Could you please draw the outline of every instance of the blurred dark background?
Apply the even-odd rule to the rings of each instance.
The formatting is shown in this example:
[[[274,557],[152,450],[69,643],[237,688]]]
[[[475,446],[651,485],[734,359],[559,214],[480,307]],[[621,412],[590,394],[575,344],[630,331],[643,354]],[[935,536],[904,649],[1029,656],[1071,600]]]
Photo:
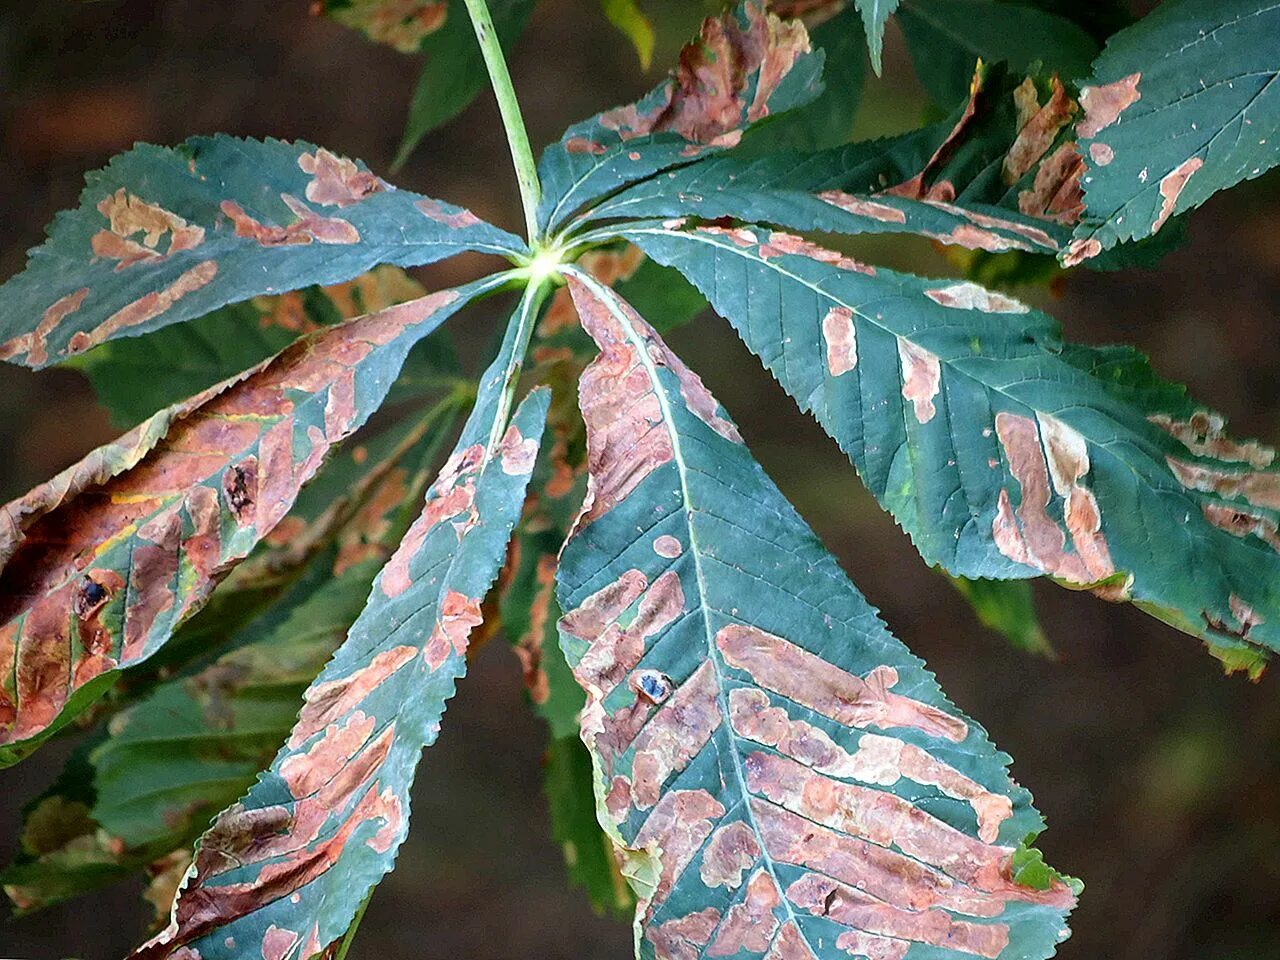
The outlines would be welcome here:
[[[1128,608],[1037,583],[1037,599],[1057,662],[1021,654],[981,627],[958,595],[921,563],[904,536],[861,489],[849,464],[762,372],[725,325],[708,314],[671,338],[735,416],[754,451],[900,636],[929,662],[952,699],[988,727],[1050,823],[1040,842],[1049,862],[1087,881],[1062,960],[1211,960],[1280,958],[1280,704],[1274,671],[1257,683],[1226,677],[1196,642]],[[309,15],[306,0],[266,3],[255,0],[46,0],[0,6],[0,275],[16,273],[55,211],[75,205],[83,173],[139,140],[169,144],[204,131],[308,139],[386,171],[399,137],[418,62]],[[583,896],[567,887],[539,785],[544,732],[524,709],[517,663],[503,643],[483,648],[419,774],[410,839],[374,900],[350,956],[359,960],[621,959],[631,954],[629,926],[593,915]],[[1280,180],[1274,174],[1212,200],[1191,220],[1191,241],[1152,270],[1105,274],[1077,271],[1054,291],[1018,291],[1060,317],[1070,338],[1093,343],[1130,340],[1151,353],[1157,370],[1229,416],[1236,434],[1280,442]],[[635,96],[654,82],[591,0],[541,2],[512,66],[535,145],[555,138],[567,122]],[[113,436],[106,418],[78,373],[36,373],[0,367],[0,502],[18,494]],[[427,140],[394,181],[470,207],[482,216],[518,230],[519,207],[496,111],[485,96],[457,122]],[[119,958],[138,940],[148,908],[126,888],[0,925],[0,958]],[[857,129],[864,135],[893,132],[918,125],[926,105],[891,25],[883,80],[870,79]],[[57,774],[69,744],[59,741],[0,777],[0,862],[13,854],[20,808]],[[929,244],[895,240],[862,251],[882,262],[937,274],[955,271]],[[470,279],[481,265],[462,258],[420,274],[432,286]],[[495,317],[479,316],[459,328],[472,357],[487,339]]]

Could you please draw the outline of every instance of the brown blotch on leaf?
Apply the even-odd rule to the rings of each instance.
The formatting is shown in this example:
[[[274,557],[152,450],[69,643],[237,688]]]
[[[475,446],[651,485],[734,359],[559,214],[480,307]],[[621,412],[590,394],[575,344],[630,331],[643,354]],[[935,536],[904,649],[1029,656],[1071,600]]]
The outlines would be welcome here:
[[[158,206],[141,200],[122,187],[98,202],[97,209],[109,222],[109,227],[94,234],[90,242],[94,256],[118,260],[116,270],[122,270],[138,262],[159,262],[174,254],[195,248],[204,240],[205,230]],[[164,253],[159,250],[160,242],[167,233],[170,237]],[[140,242],[132,238],[138,234],[143,234]]]
[[[1086,166],[1073,140],[1060,145],[1037,169],[1032,185],[1018,194],[1018,209],[1024,214],[1067,225],[1078,223],[1084,211],[1084,198],[1081,181]],[[1072,243],[1073,249],[1081,241]]]
[[[301,201],[289,194],[281,194],[281,199],[297,219],[286,227],[265,224],[250,216],[239,203],[229,200],[222,201],[219,208],[233,223],[236,236],[251,239],[265,247],[317,243],[328,244],[354,244],[360,242],[360,235],[355,226],[346,220],[321,216],[310,209]]]
[[[760,858],[762,850],[753,830],[746,822],[739,820],[721,826],[713,833],[703,853],[700,877],[708,887],[723,886],[730,890],[735,890],[741,885],[744,875]]]
[[[34,366],[42,365],[48,361],[47,338],[67,316],[79,309],[90,291],[86,287],[60,298],[45,310],[40,321],[32,331],[19,335],[0,345],[0,360],[8,360],[23,354],[26,364]]]
[[[1176,208],[1177,201],[1190,178],[1203,166],[1204,160],[1199,157],[1191,157],[1180,164],[1173,170],[1162,178],[1159,185],[1159,192],[1162,199],[1161,208],[1151,227],[1150,233],[1154,235],[1165,224]]]
[[[670,535],[661,535],[654,540],[653,547],[654,551],[660,556],[666,559],[674,559],[680,556],[683,552],[683,547],[679,540],[675,537]]]
[[[699,37],[681,49],[678,66],[665,88],[666,102],[648,114],[641,114],[635,104],[601,114],[600,123],[626,141],[653,133],[671,131],[691,142],[685,155],[694,156],[704,147],[728,148],[737,145],[747,124],[769,115],[769,100],[801,56],[811,50],[805,27],[797,21],[786,22],[766,11],[761,0],[750,0],[742,7],[748,21],[744,29],[733,12],[705,20]],[[749,103],[746,97],[753,80],[756,88]]]
[[[744,950],[752,954],[761,953],[768,949],[779,927],[779,921],[773,910],[782,904],[781,894],[775,881],[769,873],[762,869],[756,872],[749,881],[744,899],[730,906],[719,929],[707,952],[707,957],[723,957],[732,956]]]
[[[941,374],[940,360],[935,354],[899,336],[897,342],[901,368],[903,398],[911,402],[916,420],[921,424],[929,423],[936,414],[934,399],[940,390]]]
[[[906,220],[905,212],[890,205],[849,194],[839,190],[829,190],[817,194],[818,199],[856,216],[860,216],[886,223],[904,224]]]
[[[471,630],[483,622],[479,599],[469,597],[462,593],[451,589],[440,604],[436,624],[423,650],[423,659],[431,669],[438,669],[452,656],[465,655]]]
[[[702,950],[718,927],[721,917],[720,911],[713,907],[708,907],[699,911],[649,927],[644,935],[655,946],[655,955],[663,960],[701,960]]]
[[[477,225],[483,222],[469,210],[464,209],[451,213],[446,211],[442,202],[429,198],[424,198],[414,203],[418,210],[424,214],[427,218],[453,229],[461,229]]]
[[[957,309],[979,310],[984,312],[1025,314],[1029,312],[1029,307],[1016,299],[991,291],[971,282],[959,282],[944,287],[925,290],[925,295],[939,305]]]
[[[1172,472],[1180,484],[1187,489],[1216,494],[1226,498],[1241,497],[1251,506],[1280,510],[1280,473],[1253,470],[1242,472],[1183,461],[1173,457],[1166,457],[1167,462]]]
[[[717,697],[717,683],[714,665],[707,660],[686,680],[645,726],[636,738],[632,767],[632,802],[639,809],[647,809],[659,801],[664,783],[674,774],[684,769],[709,741],[722,720]]]
[[[1100,510],[1093,492],[1080,482],[1090,469],[1087,443],[1079,433],[1055,417],[1040,415],[1037,420],[1003,411],[996,416],[995,427],[1013,475],[1021,487],[1021,504],[1014,511],[1008,490],[1001,490],[993,528],[994,543],[1004,556],[1079,585],[1104,581],[1116,573],[1101,526]],[[1046,512],[1055,491],[1062,500],[1066,533]],[[1065,551],[1068,531],[1075,551]],[[1107,598],[1122,599],[1119,594]]]
[[[1165,414],[1149,415],[1148,420],[1181,442],[1195,456],[1216,458],[1223,461],[1247,463],[1256,469],[1265,469],[1275,460],[1276,450],[1255,441],[1241,442],[1235,441],[1225,434],[1226,422],[1221,415],[1208,411],[1197,411],[1185,421],[1177,421]]]
[[[749,674],[758,686],[800,703],[846,726],[863,728],[868,726],[913,728],[960,743],[966,739],[969,730],[965,722],[931,705],[891,692],[899,678],[897,671],[888,665],[876,667],[865,679],[844,670],[784,639],[747,625],[732,624],[722,628],[716,635],[716,644],[727,664]]]
[[[1002,167],[1003,182],[1010,186],[1016,183],[1044,157],[1060,131],[1070,120],[1076,111],[1076,104],[1068,95],[1063,85],[1056,75],[1052,78],[1050,97],[1043,107],[1039,107],[1021,126],[1004,159]],[[1031,89],[1034,98],[1035,92],[1033,83]]]
[[[850,307],[836,306],[830,309],[822,320],[822,333],[826,347],[827,367],[831,376],[836,377],[855,369],[857,362],[856,329],[853,318],[853,311]]]
[[[218,272],[217,261],[208,260],[197,264],[180,275],[167,287],[158,291],[153,291],[117,311],[92,330],[76,332],[70,339],[64,352],[75,354],[85,351],[113,337],[122,331],[148,322],[162,315],[179,300],[212,282]]]
[[[667,899],[676,882],[712,832],[713,826],[726,812],[724,806],[705,789],[674,790],[664,794],[636,836],[634,846],[638,849],[661,849],[660,873],[649,909],[650,915]]]
[[[1138,86],[1141,77],[1141,73],[1134,73],[1110,84],[1086,87],[1081,90],[1080,102],[1085,112],[1084,118],[1077,124],[1076,133],[1081,139],[1093,139],[1102,130],[1116,122],[1123,111],[1142,98]]]
[[[379,178],[370,172],[360,170],[353,161],[319,148],[315,154],[303,152],[296,161],[302,171],[314,177],[304,190],[307,200],[323,205],[343,207],[357,203],[373,194],[384,190],[386,186]]]

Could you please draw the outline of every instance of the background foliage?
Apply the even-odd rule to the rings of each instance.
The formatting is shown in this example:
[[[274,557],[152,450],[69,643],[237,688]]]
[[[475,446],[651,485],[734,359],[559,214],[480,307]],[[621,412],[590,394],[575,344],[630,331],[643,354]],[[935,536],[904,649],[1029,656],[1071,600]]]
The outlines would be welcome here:
[[[766,467],[912,648],[942,677],[953,699],[982,721],[1017,760],[1014,776],[1036,786],[1038,804],[1055,826],[1043,840],[1049,861],[1076,872],[1089,863],[1090,886],[1062,955],[1226,957],[1274,951],[1275,917],[1267,915],[1277,877],[1258,876],[1256,851],[1276,844],[1278,753],[1274,676],[1255,686],[1223,680],[1196,645],[1134,612],[1036,586],[1061,663],[1046,663],[1012,651],[978,626],[963,604],[922,568],[905,539],[859,490],[841,458],[753,367],[726,327],[708,321],[671,338],[738,418]],[[168,3],[158,19],[150,3],[66,4],[5,25],[5,134],[15,169],[3,192],[2,266],[11,274],[53,211],[73,204],[81,173],[137,139],[168,143],[216,128],[244,135],[305,136],[386,169],[396,147],[415,65],[294,10],[264,12],[249,4]],[[451,828],[416,831],[398,871],[379,894],[353,956],[368,956],[616,956],[627,947],[624,927],[591,921],[581,899],[566,897],[539,798],[540,731],[520,712],[515,664],[497,643],[482,652],[470,690],[451,711],[451,733],[429,758],[435,773],[415,795],[416,819]],[[1275,347],[1265,305],[1278,301],[1275,176],[1212,201],[1193,228],[1192,244],[1147,274],[1074,276],[1052,308],[1074,338],[1090,342],[1130,339],[1154,353],[1157,368],[1229,414],[1238,435],[1276,436]],[[540,6],[513,68],[536,142],[552,139],[566,120],[628,98],[648,87],[631,50],[590,3],[560,0]],[[19,493],[112,434],[73,374],[35,379],[6,367],[0,386],[0,421],[28,443],[3,469],[1,496]],[[514,195],[493,110],[486,101],[412,157],[397,182],[448,197],[513,229]],[[863,135],[914,126],[928,108],[910,73],[896,27],[889,26],[884,82],[868,78],[868,101],[857,120]],[[0,934],[4,955],[52,958],[84,941],[55,939],[73,913],[35,917]],[[927,273],[955,270],[925,243],[864,239],[869,259]],[[0,812],[7,818],[59,768],[59,747],[7,775],[15,790]],[[135,940],[137,907],[127,893],[113,908],[95,955],[117,955]],[[473,921],[477,903],[502,903],[509,939]],[[431,287],[464,280],[469,266],[461,260],[423,273]],[[425,954],[414,925],[400,923],[410,906],[437,932]],[[487,330],[462,345],[474,366]],[[574,945],[563,942],[568,924],[587,934]]]

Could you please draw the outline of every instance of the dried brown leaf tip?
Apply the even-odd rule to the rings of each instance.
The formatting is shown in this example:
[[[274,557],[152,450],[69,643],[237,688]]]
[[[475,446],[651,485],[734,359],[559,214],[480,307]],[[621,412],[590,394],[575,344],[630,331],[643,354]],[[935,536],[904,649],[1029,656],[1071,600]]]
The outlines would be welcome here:
[[[403,53],[414,53],[418,51],[423,39],[443,28],[448,16],[449,4],[443,0],[314,0],[311,11],[318,15],[326,15],[337,21],[362,32],[372,40],[390,46]]]
[[[371,377],[388,386],[416,328],[459,297],[452,291],[426,297],[313,334],[259,367],[165,411],[0,511],[0,623],[0,641],[15,668],[0,679],[0,742],[10,743],[38,735],[58,716],[69,696],[99,675],[150,656],[178,623],[200,606],[223,575],[286,516],[299,490],[315,473],[331,447],[351,434],[371,414],[371,394],[357,383]]]
[[[739,142],[747,125],[770,115],[770,100],[800,58],[811,50],[807,32],[800,21],[784,21],[766,10],[761,0],[749,0],[741,8],[745,23],[732,11],[705,21],[699,37],[682,49],[677,69],[655,97],[599,115],[599,126],[614,132],[624,142],[659,132],[674,132],[690,142],[685,154],[692,157],[709,147],[732,147]],[[600,153],[604,147],[580,136],[566,144],[570,152]]]

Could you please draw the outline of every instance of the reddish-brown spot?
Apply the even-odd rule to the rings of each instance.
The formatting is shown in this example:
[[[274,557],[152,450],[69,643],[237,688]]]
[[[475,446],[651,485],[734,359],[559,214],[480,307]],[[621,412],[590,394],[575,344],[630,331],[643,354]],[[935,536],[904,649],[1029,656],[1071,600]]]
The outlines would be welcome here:
[[[424,660],[432,670],[437,669],[452,656],[465,656],[471,630],[483,622],[479,600],[450,589],[441,603],[436,624],[423,650]]]
[[[592,141],[585,137],[579,136],[574,136],[565,141],[565,150],[572,154],[580,154],[601,155],[608,151],[604,145]]]
[[[1160,211],[1151,227],[1151,234],[1155,234],[1164,224],[1174,212],[1178,199],[1190,178],[1203,166],[1204,160],[1199,157],[1190,157],[1162,178],[1159,185],[1159,192],[1162,199]]]
[[[1071,241],[1066,255],[1063,259],[1063,264],[1068,267],[1075,266],[1102,253],[1102,244],[1097,238],[1079,238]]]
[[[654,911],[666,899],[677,881],[712,831],[714,822],[725,815],[725,807],[706,790],[676,790],[666,793],[652,811],[635,838],[635,848],[640,849],[660,850],[660,874],[649,910]]]
[[[47,338],[67,316],[79,309],[90,289],[82,288],[55,301],[44,313],[41,320],[31,332],[19,335],[0,345],[0,360],[11,359],[19,355],[25,355],[24,359],[27,364],[35,366],[42,365],[48,361]]]
[[[655,955],[662,960],[701,960],[702,952],[700,948],[705,946],[719,925],[721,913],[713,907],[707,907],[700,911],[668,921],[646,930],[646,938],[655,946]]]
[[[294,222],[284,227],[265,224],[250,216],[239,203],[229,200],[222,201],[219,208],[233,223],[236,236],[251,239],[265,247],[313,243],[332,244],[354,244],[360,241],[359,231],[350,222],[339,218],[323,217],[289,194],[281,194],[281,199],[297,218]]]
[[[782,904],[781,894],[774,879],[762,868],[754,874],[748,884],[744,899],[729,908],[719,929],[707,952],[707,957],[721,957],[732,956],[744,950],[752,954],[762,953],[769,948],[779,928],[779,921],[773,911]]]
[[[1006,900],[1015,899],[1041,903],[1070,904],[1074,899],[1065,884],[1057,880],[1045,891],[1014,884],[1010,872],[1010,848],[987,844],[973,838],[892,793],[828,778],[786,757],[760,752],[748,755],[744,760],[749,790],[791,812],[847,837],[860,838],[884,848],[893,847],[970,887]]]
[[[683,547],[680,541],[676,537],[669,535],[661,535],[654,540],[653,547],[656,554],[666,559],[674,559],[680,556],[683,551]]]
[[[1038,167],[1031,186],[1018,194],[1018,206],[1021,213],[1068,225],[1078,223],[1084,211],[1084,200],[1081,181],[1086,166],[1073,140],[1062,144]]]
[[[532,472],[538,451],[538,441],[535,437],[523,438],[516,424],[511,424],[503,437],[498,450],[502,469],[505,474],[513,476],[526,476]]]
[[[954,919],[942,909],[932,908],[918,913],[888,904],[857,889],[810,872],[794,882],[787,890],[787,898],[798,907],[856,929],[841,936],[839,943],[845,949],[853,948],[867,956],[904,957],[912,941],[995,959],[1009,943],[1009,930],[1006,924],[981,924]]]
[[[765,960],[816,960],[814,954],[805,943],[803,937],[794,921],[784,923]],[[873,957],[868,960],[881,960]]]
[[[784,709],[772,706],[764,692],[739,687],[730,693],[731,722],[736,734],[777,749],[788,756],[822,773],[889,787],[905,777],[923,785],[938,786],[944,794],[971,803],[977,817],[980,837],[989,843],[996,840],[1000,823],[1012,816],[1012,804],[1008,797],[992,793],[919,747],[894,738],[865,733],[860,737],[857,751],[851,754],[835,742],[822,730],[804,721],[791,719]]]
[[[1003,162],[1003,180],[1006,185],[1013,185],[1034,167],[1045,155],[1060,131],[1070,120],[1076,110],[1076,106],[1057,77],[1053,76],[1050,98],[1042,108],[1036,102],[1037,110],[1022,124]],[[1033,83],[1031,88],[1032,98],[1036,97]]]
[[[554,555],[546,554],[538,557],[535,570],[535,588],[529,611],[528,627],[516,642],[514,650],[521,664],[525,686],[532,701],[537,704],[546,703],[550,695],[548,676],[542,665],[543,657],[543,646],[546,636],[551,603],[554,596],[557,559]]]
[[[323,205],[344,207],[357,203],[371,195],[385,189],[385,184],[371,172],[360,170],[353,161],[336,155],[320,147],[315,154],[303,153],[298,157],[297,163],[301,170],[314,178],[305,187],[305,195],[308,200]]]
[[[1029,307],[1016,299],[991,291],[971,282],[960,282],[944,287],[925,290],[925,296],[943,306],[958,309],[970,309],[988,312],[1025,314],[1029,312]]]
[[[91,331],[75,333],[70,339],[65,352],[80,353],[107,340],[125,330],[148,322],[164,313],[180,299],[208,284],[219,273],[216,261],[208,260],[197,264],[177,277],[171,285],[159,291],[154,291],[127,305],[114,313]]]
[[[718,827],[703,851],[700,878],[709,887],[723,886],[734,891],[741,885],[744,875],[760,858],[762,850],[754,832],[748,824],[742,821],[735,821]]]
[[[291,749],[296,749],[323,729],[354,711],[367,696],[418,655],[418,649],[407,644],[377,653],[367,664],[343,678],[315,683],[307,690],[299,717],[288,742]]]
[[[824,317],[822,323],[822,331],[825,344],[828,370],[831,376],[839,376],[856,368],[857,360],[856,331],[853,318],[853,311],[850,307],[837,306],[831,308]]]
[[[1040,414],[1039,421],[1003,411],[996,416],[996,430],[1012,473],[1021,488],[1021,502],[1015,514],[1008,491],[1002,489],[993,528],[994,540],[1000,552],[1011,559],[1074,583],[1087,584],[1107,579],[1116,573],[1102,529],[1100,512],[1093,492],[1079,482],[1090,470],[1087,442],[1080,434],[1055,417]],[[1075,552],[1065,552],[1066,533],[1046,512],[1054,491],[1063,499],[1063,513]]]
[[[928,704],[890,692],[898,680],[897,670],[889,666],[878,666],[864,679],[843,670],[787,640],[749,626],[733,624],[723,628],[716,634],[716,644],[728,664],[751,675],[759,686],[804,705],[846,726],[909,727],[959,743],[967,738],[968,728],[964,721]]]
[[[802,256],[846,270],[870,276],[876,276],[875,268],[838,252],[830,250],[803,238],[779,231],[773,231],[767,241],[759,245],[759,256],[764,260],[783,255]]]
[[[666,102],[645,115],[633,104],[600,115],[600,126],[615,131],[623,142],[663,130],[674,132],[691,142],[685,155],[696,156],[700,147],[730,148],[739,142],[746,124],[768,116],[771,97],[802,55],[811,49],[806,31],[800,22],[784,22],[766,11],[761,0],[750,0],[742,7],[748,22],[744,29],[733,12],[704,20],[700,36],[682,49],[676,71],[665,87]],[[754,83],[754,93],[749,103],[746,96]]]
[[[1201,457],[1210,457],[1225,461],[1246,463],[1257,469],[1267,468],[1275,459],[1276,451],[1255,441],[1236,442],[1225,434],[1226,421],[1220,415],[1207,411],[1198,411],[1185,421],[1176,421],[1164,414],[1149,415],[1148,420],[1179,440],[1191,453]]]
[[[646,809],[659,801],[664,784],[670,776],[684,769],[709,741],[722,720],[717,698],[718,690],[714,665],[707,660],[676,691],[649,721],[635,739],[632,769],[632,800],[637,809]]]
[[[899,336],[897,342],[901,368],[903,398],[911,402],[916,420],[922,424],[928,423],[937,414],[934,399],[939,392],[941,371],[939,358],[931,352]]]
[[[300,799],[310,796],[334,779],[338,774],[366,744],[375,727],[375,718],[357,710],[341,721],[329,724],[321,737],[303,753],[294,754],[286,758],[280,766],[280,775],[287,783],[293,796]]]
[[[423,198],[415,203],[416,207],[431,220],[441,223],[452,229],[462,229],[480,224],[481,220],[468,210],[462,209],[452,213],[446,211],[443,204],[431,198]]]
[[[1080,102],[1085,112],[1084,118],[1077,124],[1077,135],[1083,139],[1093,139],[1101,131],[1117,121],[1123,111],[1142,98],[1137,86],[1141,78],[1141,73],[1134,73],[1113,83],[1082,88]]]
[[[1280,553],[1280,532],[1275,521],[1222,504],[1207,502],[1202,505],[1203,514],[1211,524],[1237,537],[1255,536]]]
[[[1100,141],[1095,141],[1089,145],[1089,155],[1090,159],[1095,166],[1105,166],[1110,164],[1114,158],[1114,151],[1110,146]]]
[[[906,223],[906,215],[904,211],[890,205],[849,194],[839,190],[830,190],[816,194],[819,199],[851,214],[876,220],[880,222],[902,224]]]
[[[91,248],[95,256],[118,260],[117,271],[139,262],[158,262],[176,253],[192,249],[202,243],[206,233],[202,227],[190,224],[179,216],[130,194],[123,187],[99,201],[97,209],[109,222],[108,229],[99,230],[91,239]],[[157,248],[167,233],[169,238],[167,247],[163,253]],[[142,233],[141,243],[132,238]]]
[[[1253,471],[1239,472],[1187,462],[1167,456],[1167,463],[1180,484],[1188,489],[1217,494],[1224,497],[1241,497],[1252,506],[1280,510],[1280,473]]]
[[[263,960],[284,960],[292,956],[292,952],[301,939],[296,932],[281,928],[273,924],[268,927],[263,937],[261,952]]]

